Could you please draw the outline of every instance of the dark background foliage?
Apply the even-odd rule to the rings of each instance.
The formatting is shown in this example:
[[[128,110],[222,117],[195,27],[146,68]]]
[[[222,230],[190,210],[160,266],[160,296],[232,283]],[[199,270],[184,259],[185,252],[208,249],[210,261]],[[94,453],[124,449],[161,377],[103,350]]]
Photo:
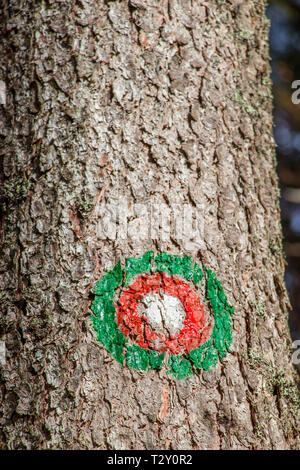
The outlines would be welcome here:
[[[270,0],[267,11],[267,15],[271,22],[270,41],[270,48],[272,71],[274,102],[274,134],[277,146],[278,168],[281,192],[281,208],[284,238],[284,249],[287,261],[286,282],[293,309],[290,315],[290,327],[293,340],[300,339],[300,105],[293,104],[292,99],[293,92],[292,83],[296,80],[300,80],[300,0],[288,0],[282,1]]]

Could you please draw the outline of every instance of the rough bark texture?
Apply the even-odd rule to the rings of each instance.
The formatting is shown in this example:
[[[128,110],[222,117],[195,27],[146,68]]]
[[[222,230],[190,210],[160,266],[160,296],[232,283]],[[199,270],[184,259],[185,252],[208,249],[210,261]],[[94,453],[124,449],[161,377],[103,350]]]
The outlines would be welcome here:
[[[3,0],[1,8],[0,77],[1,82],[0,131],[2,138],[2,228],[3,254],[1,258],[1,338],[6,344],[6,364],[1,366],[1,410],[0,441],[3,448],[222,449],[287,448],[296,447],[297,390],[291,359],[287,317],[288,301],[283,281],[284,263],[281,248],[281,233],[272,126],[268,47],[268,26],[262,1],[141,0],[121,1],[88,0],[44,1]],[[141,254],[150,249],[189,255],[214,270],[224,287],[228,300],[234,307],[232,349],[225,359],[210,371],[197,374],[186,380],[178,380],[162,372],[141,373],[119,365],[97,340],[90,322],[91,286],[120,259]],[[137,244],[130,236],[124,240],[100,240],[96,233],[101,204],[121,195],[134,202],[189,203],[206,224],[202,246],[190,249],[183,243],[146,239]]]

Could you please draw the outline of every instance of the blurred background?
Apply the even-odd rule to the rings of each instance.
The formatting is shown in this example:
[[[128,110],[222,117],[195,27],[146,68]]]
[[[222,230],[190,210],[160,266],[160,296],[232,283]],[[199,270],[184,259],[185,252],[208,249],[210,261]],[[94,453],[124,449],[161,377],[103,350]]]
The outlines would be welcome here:
[[[287,264],[285,279],[293,309],[290,315],[290,327],[293,340],[300,339],[300,104],[293,104],[292,95],[300,101],[300,92],[296,95],[291,83],[299,79],[296,89],[300,90],[300,0],[269,0],[267,15],[271,22],[270,41],[270,49],[272,72],[274,103],[274,134],[277,146],[278,169],[281,191],[281,210],[284,238],[284,248],[288,265]]]

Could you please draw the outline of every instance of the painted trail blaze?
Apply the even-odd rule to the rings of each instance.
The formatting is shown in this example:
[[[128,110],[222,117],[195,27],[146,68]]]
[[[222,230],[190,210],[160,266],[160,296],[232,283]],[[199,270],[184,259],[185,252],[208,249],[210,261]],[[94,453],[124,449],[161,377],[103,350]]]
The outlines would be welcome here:
[[[123,271],[120,262],[97,283],[94,289],[95,298],[91,307],[93,313],[91,317],[98,339],[118,362],[132,368],[143,370],[151,368],[158,370],[166,364],[167,372],[180,379],[188,377],[198,369],[208,370],[226,355],[232,340],[231,327],[231,317],[233,309],[228,302],[222,287],[215,274],[206,266],[203,271],[197,263],[192,264],[191,257],[161,253],[154,256],[154,252],[146,252],[142,257],[128,258]],[[206,283],[206,299],[201,300],[196,291]],[[211,318],[206,318],[209,309],[212,313]]]

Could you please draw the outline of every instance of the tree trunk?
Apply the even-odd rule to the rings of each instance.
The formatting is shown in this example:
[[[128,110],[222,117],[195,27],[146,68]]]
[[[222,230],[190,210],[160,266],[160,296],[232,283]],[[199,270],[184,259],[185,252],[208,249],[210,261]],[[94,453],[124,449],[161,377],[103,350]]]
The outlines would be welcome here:
[[[268,59],[268,25],[263,1],[141,0],[122,1],[86,0],[4,1],[1,9],[0,76],[2,180],[2,230],[1,283],[2,293],[1,340],[6,353],[1,366],[1,417],[0,436],[1,448],[114,449],[274,449],[296,448],[298,400],[287,319],[289,304],[283,280],[284,267],[274,145],[272,134],[272,105]],[[227,355],[208,370],[198,369],[189,378],[180,379],[163,369],[138,370],[116,361],[98,340],[91,321],[92,287],[120,261],[123,270],[128,257],[139,257],[149,251],[190,256],[203,270],[205,265],[216,274],[232,307],[232,342]],[[173,214],[175,208],[187,212],[202,229],[196,233],[192,227],[177,234]],[[129,216],[126,228],[116,225],[113,208],[125,201]],[[155,231],[142,209],[153,212],[155,206],[161,213],[161,226]],[[208,302],[206,312],[214,318]]]

